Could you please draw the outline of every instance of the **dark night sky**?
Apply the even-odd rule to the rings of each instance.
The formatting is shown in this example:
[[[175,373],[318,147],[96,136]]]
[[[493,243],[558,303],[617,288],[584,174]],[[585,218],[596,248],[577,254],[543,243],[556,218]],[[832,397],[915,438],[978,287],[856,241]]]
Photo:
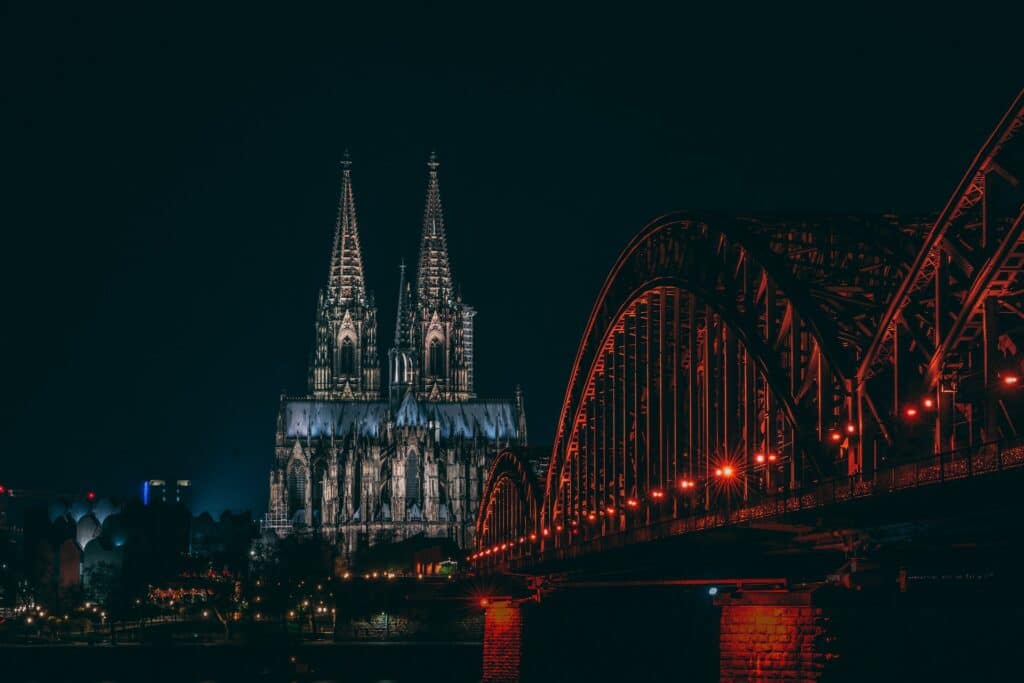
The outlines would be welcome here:
[[[734,8],[716,17],[690,14],[622,16],[516,11],[485,15],[483,3],[459,13],[393,4],[382,18],[300,10],[259,11],[243,3],[229,10],[160,11],[133,6],[63,10],[28,1],[0,9],[2,165],[3,396],[0,418],[0,483],[124,494],[149,477],[190,477],[196,481],[198,508],[264,507],[278,392],[304,390],[316,292],[326,277],[342,150],[350,146],[368,284],[377,294],[383,352],[393,333],[398,261],[415,262],[429,149],[438,148],[453,270],[467,301],[477,307],[477,388],[484,395],[509,394],[517,382],[525,389],[532,442],[549,444],[575,349],[594,298],[620,247],[650,218],[673,209],[927,211],[939,209],[977,148],[1023,83],[1016,17],[822,14],[751,15]]]

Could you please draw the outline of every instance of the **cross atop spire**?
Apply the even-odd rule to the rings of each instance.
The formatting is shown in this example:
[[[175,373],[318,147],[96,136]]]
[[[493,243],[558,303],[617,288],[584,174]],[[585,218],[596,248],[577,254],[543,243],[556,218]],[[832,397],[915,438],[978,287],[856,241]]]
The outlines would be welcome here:
[[[365,297],[365,287],[357,222],[351,178],[351,159],[347,148],[340,162],[342,169],[342,181],[329,275],[328,290],[328,298],[333,301],[345,303],[362,302]]]
[[[436,153],[432,151],[427,165],[429,170],[428,185],[417,276],[417,287],[418,305],[436,309],[449,302],[452,295],[452,284],[437,170],[439,166]]]

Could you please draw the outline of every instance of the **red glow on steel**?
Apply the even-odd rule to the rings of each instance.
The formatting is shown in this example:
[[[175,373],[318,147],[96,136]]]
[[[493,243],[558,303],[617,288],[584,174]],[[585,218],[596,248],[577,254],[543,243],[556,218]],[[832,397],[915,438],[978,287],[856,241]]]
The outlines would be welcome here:
[[[480,606],[486,608],[489,604],[489,600],[485,598],[484,598],[480,600]]]

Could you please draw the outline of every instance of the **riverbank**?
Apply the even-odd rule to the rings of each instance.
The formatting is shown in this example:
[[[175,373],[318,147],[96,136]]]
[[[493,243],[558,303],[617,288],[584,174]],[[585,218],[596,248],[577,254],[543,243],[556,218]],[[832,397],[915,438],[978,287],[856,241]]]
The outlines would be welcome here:
[[[481,680],[482,644],[469,642],[292,642],[271,640],[263,643],[225,643],[150,645],[87,645],[77,644],[0,646],[0,669],[4,671],[3,679],[12,683],[35,682],[127,683],[137,681],[158,681],[232,683],[247,681],[344,681],[348,683],[369,683],[384,680],[400,683],[407,681],[450,681],[454,683],[468,683]]]

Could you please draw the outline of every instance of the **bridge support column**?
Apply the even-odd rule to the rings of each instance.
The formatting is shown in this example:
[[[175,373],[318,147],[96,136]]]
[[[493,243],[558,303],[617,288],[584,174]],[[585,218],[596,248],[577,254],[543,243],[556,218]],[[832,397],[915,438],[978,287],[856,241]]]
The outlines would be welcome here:
[[[483,683],[514,683],[520,681],[521,669],[523,625],[521,608],[517,601],[505,598],[491,599],[486,608],[484,623],[483,673],[482,678]]]
[[[720,679],[723,683],[742,683],[766,680],[792,680],[804,682],[818,681],[823,671],[827,653],[821,650],[825,640],[825,620],[822,608],[815,605],[812,591],[747,591],[730,595],[719,595],[714,603],[721,608],[719,641]]]

